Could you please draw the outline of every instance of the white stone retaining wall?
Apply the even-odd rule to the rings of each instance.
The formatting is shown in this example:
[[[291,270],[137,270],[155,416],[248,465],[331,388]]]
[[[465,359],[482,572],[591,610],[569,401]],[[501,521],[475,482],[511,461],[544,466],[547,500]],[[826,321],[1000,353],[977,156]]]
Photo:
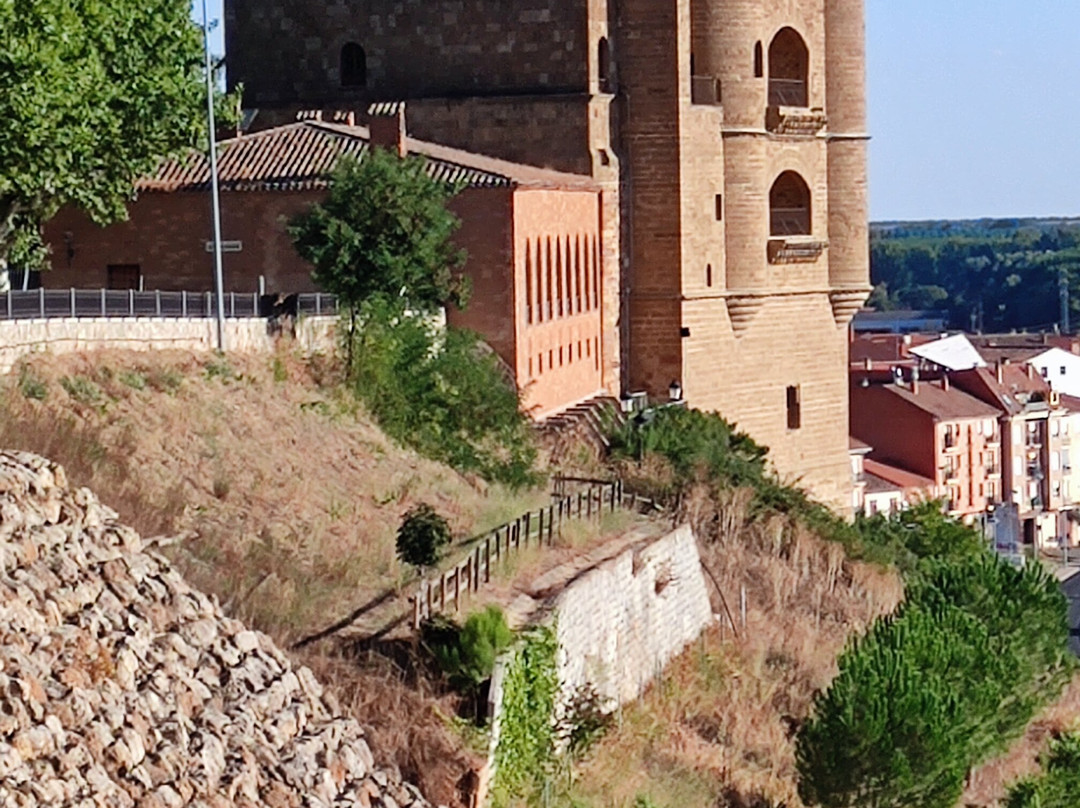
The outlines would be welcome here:
[[[26,355],[46,351],[58,354],[106,349],[149,350],[176,349],[198,351],[211,351],[217,348],[216,320],[212,318],[148,318],[55,318],[0,321],[0,372],[7,373]],[[238,318],[225,320],[226,350],[242,353],[272,352],[277,338],[269,333],[267,320],[260,318]],[[302,317],[296,322],[296,344],[303,352],[330,351],[334,346],[334,328],[338,318],[332,316]]]
[[[564,699],[570,697],[579,688],[589,684],[611,705],[634,701],[663,668],[711,623],[713,616],[695,537],[689,526],[683,526],[647,546],[634,548],[586,572],[555,597],[554,610],[557,618],[558,662],[560,683]]]

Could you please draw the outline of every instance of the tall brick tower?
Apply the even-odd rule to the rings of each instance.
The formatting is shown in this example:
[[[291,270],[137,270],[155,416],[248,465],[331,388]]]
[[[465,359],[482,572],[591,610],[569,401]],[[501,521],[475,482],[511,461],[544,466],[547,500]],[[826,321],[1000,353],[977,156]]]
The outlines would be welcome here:
[[[719,411],[769,447],[778,469],[839,508],[850,504],[847,446],[847,324],[869,291],[867,227],[863,0],[471,0],[225,0],[229,83],[244,83],[246,107],[258,108],[260,125],[289,121],[300,108],[366,109],[371,102],[406,100],[410,130],[420,137],[508,159],[593,175],[604,189],[605,366],[612,391],[644,389],[663,397],[672,381],[680,382],[691,405]]]

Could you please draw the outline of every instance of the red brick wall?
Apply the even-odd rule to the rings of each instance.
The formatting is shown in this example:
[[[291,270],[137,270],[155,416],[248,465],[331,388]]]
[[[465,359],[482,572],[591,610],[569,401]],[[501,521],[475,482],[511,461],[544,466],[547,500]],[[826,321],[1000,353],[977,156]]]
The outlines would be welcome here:
[[[600,320],[606,297],[617,290],[605,288],[602,263],[600,193],[535,190],[519,190],[515,196],[514,220],[516,317],[519,350],[515,370],[525,393],[525,405],[537,416],[548,414],[602,391],[606,338]]]
[[[140,264],[146,289],[204,291],[213,289],[213,258],[204,246],[212,237],[210,198],[208,193],[147,193],[129,207],[129,220],[102,229],[77,210],[64,210],[45,227],[45,239],[52,249],[53,271],[43,274],[43,284],[48,288],[97,288],[105,285],[108,264]],[[257,292],[259,275],[264,275],[268,292],[314,291],[309,265],[296,254],[282,223],[321,197],[320,192],[224,193],[222,197],[222,239],[243,241],[243,251],[223,256],[225,291]],[[65,233],[71,233],[70,242],[74,253],[69,263]]]

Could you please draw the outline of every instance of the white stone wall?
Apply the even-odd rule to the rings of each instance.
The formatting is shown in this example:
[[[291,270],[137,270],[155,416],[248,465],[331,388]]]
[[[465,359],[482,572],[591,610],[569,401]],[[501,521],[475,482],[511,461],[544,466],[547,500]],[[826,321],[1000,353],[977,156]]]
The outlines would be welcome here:
[[[58,354],[106,349],[149,350],[176,349],[198,351],[211,351],[217,348],[216,321],[212,318],[56,318],[0,321],[0,372],[9,372],[21,358],[31,353],[47,351]],[[268,333],[266,320],[259,318],[240,318],[225,320],[226,350],[242,353],[272,352],[276,339]],[[329,351],[334,347],[335,316],[321,317],[301,317],[296,326],[296,344],[304,352]]]
[[[713,618],[696,542],[690,526],[683,526],[652,544],[629,550],[583,574],[554,599],[559,647],[559,675],[564,699],[583,685],[591,685],[610,703],[622,704],[636,699],[669,661],[700,635]]]

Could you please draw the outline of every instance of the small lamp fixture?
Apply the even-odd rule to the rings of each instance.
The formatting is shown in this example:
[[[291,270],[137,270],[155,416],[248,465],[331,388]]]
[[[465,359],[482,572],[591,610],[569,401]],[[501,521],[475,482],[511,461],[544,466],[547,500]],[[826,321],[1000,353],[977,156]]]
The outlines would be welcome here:
[[[673,380],[668,389],[670,401],[677,402],[682,400],[682,386],[678,380]]]

